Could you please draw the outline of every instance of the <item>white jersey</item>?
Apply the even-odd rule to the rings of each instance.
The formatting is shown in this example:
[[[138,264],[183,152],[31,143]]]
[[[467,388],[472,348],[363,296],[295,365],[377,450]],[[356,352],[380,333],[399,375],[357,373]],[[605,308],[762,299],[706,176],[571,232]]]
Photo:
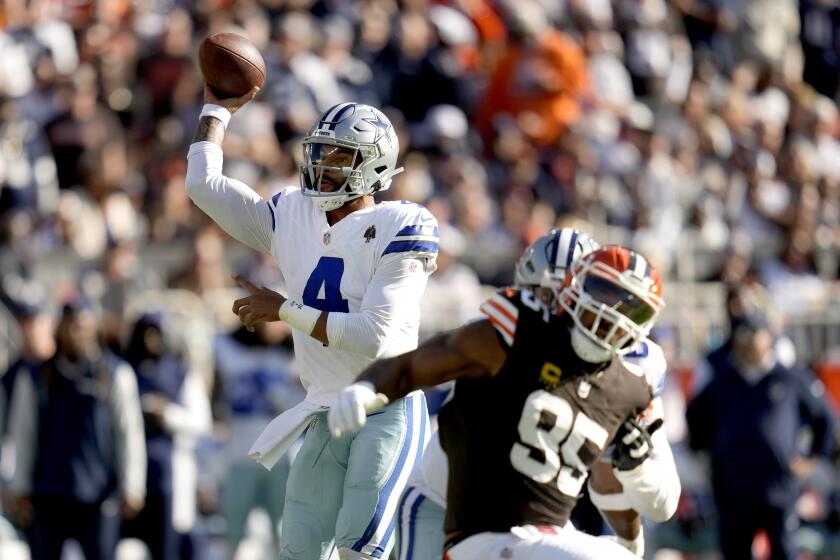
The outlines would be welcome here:
[[[243,243],[276,259],[282,274],[288,297],[300,303],[329,313],[327,323],[328,347],[305,333],[293,329],[296,365],[309,402],[322,406],[332,406],[339,390],[354,381],[365,367],[379,357],[402,353],[417,347],[420,316],[419,305],[429,274],[434,271],[438,245],[437,221],[424,207],[408,202],[385,202],[351,213],[330,227],[326,217],[297,187],[290,187],[266,201],[245,184],[222,174],[223,153],[220,146],[211,142],[196,142],[190,146],[186,179],[187,193],[194,202],[230,235]]]
[[[648,425],[656,419],[661,418],[663,409],[661,398],[665,383],[667,370],[667,364],[664,353],[659,345],[645,337],[632,352],[623,356],[622,360],[625,366],[632,370],[636,368],[641,369],[653,391],[653,399],[647,410],[640,416],[641,425]]]
[[[681,491],[681,487],[672,452],[663,428],[651,434],[652,445],[649,457],[641,466],[631,471],[619,471],[613,468],[613,472],[623,487],[623,491],[615,494],[603,495],[593,490],[590,483],[590,498],[595,506],[602,511],[620,511],[632,509],[653,521],[664,522],[675,513]],[[667,365],[664,353],[659,345],[646,338],[632,352],[623,357],[624,364],[628,369],[639,368],[653,390],[653,399],[648,408],[640,415],[639,420],[643,426],[648,426],[658,419],[664,419],[664,409],[661,396],[665,385]],[[601,461],[611,462],[613,451],[612,445],[602,454]]]
[[[420,463],[416,466],[408,483],[408,487],[414,487],[430,499],[445,509],[448,472],[447,458],[440,445],[438,434],[434,432],[425,450]],[[654,399],[649,410],[658,410],[661,418],[661,393],[664,385],[667,366],[663,351],[659,345],[646,338],[633,353],[626,355],[622,358],[625,365],[630,364],[630,369],[641,368],[654,392]],[[649,423],[655,416],[647,412],[642,416],[643,423]],[[610,449],[605,455],[612,453]],[[654,405],[659,400],[659,406]],[[667,455],[670,456],[670,448]]]
[[[354,381],[360,372],[378,356],[397,355],[416,348],[420,321],[419,300],[429,274],[433,271],[438,242],[438,231],[436,219],[423,206],[399,201],[382,203],[350,214],[332,226],[328,224],[325,213],[317,208],[294,186],[270,201],[275,218],[271,251],[280,267],[289,297],[306,305],[330,312],[327,331],[330,342],[336,339],[335,327],[336,313],[356,313],[367,311],[378,314],[387,323],[384,344],[374,354],[350,348],[340,349],[334,344],[328,346],[293,328],[295,353],[302,382],[307,391],[307,400],[327,406],[331,405],[337,392]],[[416,282],[404,284],[406,301],[391,301],[390,309],[386,309],[380,294],[371,293],[377,270],[388,265],[402,267],[404,275],[416,277]]]

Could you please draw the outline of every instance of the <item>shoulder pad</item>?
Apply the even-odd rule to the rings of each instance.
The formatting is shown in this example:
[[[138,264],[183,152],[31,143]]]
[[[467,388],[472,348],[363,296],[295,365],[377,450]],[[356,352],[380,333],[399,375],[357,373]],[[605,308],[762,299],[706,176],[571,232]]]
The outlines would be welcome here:
[[[410,257],[425,257],[434,259],[437,255],[439,244],[439,233],[437,220],[425,207],[404,201],[393,203],[386,203],[389,209],[396,210],[397,214],[394,234],[389,238],[388,243],[381,254],[403,253]]]
[[[480,311],[485,314],[490,322],[509,346],[513,346],[519,314],[519,309],[512,300],[517,296],[517,292],[513,290],[505,290],[507,291],[495,293],[480,306]]]
[[[640,342],[638,346],[633,352],[622,357],[622,361],[625,366],[629,366],[628,369],[640,369],[644,375],[653,392],[655,398],[660,396],[664,388],[667,369],[667,364],[664,355],[664,353],[659,345],[647,338]]]
[[[280,208],[281,204],[284,208],[284,211],[288,211],[288,204],[292,203],[292,199],[297,198],[302,198],[302,195],[298,187],[290,186],[282,189],[278,192],[272,195],[270,199],[265,201],[271,216],[271,221],[272,231],[276,231],[277,221],[276,214]]]

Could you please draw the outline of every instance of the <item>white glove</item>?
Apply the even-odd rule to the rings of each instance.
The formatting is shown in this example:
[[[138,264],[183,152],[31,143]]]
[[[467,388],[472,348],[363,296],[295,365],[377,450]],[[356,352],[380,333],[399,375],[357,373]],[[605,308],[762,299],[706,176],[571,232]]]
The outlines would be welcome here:
[[[375,411],[387,405],[389,401],[385,395],[374,391],[374,387],[370,382],[362,381],[350,385],[344,388],[339,395],[338,401],[330,410],[328,414],[328,426],[334,437],[339,437],[343,434],[357,431],[365,425],[367,413]]]
[[[630,540],[617,536],[604,536],[600,537],[617,543],[639,558],[643,558],[645,545],[644,536],[644,531],[642,530],[634,540]]]

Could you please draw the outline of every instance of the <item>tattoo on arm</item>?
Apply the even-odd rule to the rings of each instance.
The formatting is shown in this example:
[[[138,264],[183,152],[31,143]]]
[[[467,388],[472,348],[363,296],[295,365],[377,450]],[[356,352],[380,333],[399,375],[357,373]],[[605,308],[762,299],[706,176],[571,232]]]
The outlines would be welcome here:
[[[225,129],[221,121],[214,117],[206,116],[200,118],[191,142],[192,143],[203,141],[208,141],[213,142],[221,146],[224,136]]]

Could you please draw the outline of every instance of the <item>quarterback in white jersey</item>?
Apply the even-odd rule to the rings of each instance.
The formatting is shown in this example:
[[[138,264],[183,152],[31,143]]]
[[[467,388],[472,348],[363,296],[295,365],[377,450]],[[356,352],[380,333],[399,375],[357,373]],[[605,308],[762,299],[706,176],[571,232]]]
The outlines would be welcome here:
[[[607,450],[600,464],[595,467],[589,483],[591,500],[615,523],[626,524],[627,514],[615,519],[615,512],[635,511],[654,521],[666,521],[675,512],[681,489],[670,447],[664,433],[654,429],[649,455],[644,461],[644,467],[631,472],[613,471],[611,463],[613,448]],[[444,541],[443,527],[446,505],[446,489],[448,474],[447,457],[440,445],[438,434],[434,432],[420,462],[412,473],[401,501],[398,519],[399,537],[399,560],[438,560]],[[517,263],[515,273],[516,288],[533,290],[536,299],[550,304],[564,279],[566,270],[574,261],[598,247],[597,243],[585,233],[569,228],[552,231],[538,239],[527,248]],[[630,368],[641,370],[654,390],[654,399],[650,407],[640,419],[641,426],[648,427],[663,418],[661,397],[667,366],[663,352],[656,343],[646,338],[630,353],[620,358]],[[637,536],[617,537],[617,541],[639,556],[643,554],[643,534],[640,530]],[[614,484],[616,475],[621,478],[621,484]],[[486,308],[492,313],[497,312],[492,308]]]
[[[373,193],[389,188],[392,177],[402,170],[395,166],[399,149],[396,132],[384,114],[369,105],[342,102],[325,112],[304,140],[304,163],[301,167],[301,187],[289,187],[266,201],[243,183],[222,175],[222,138],[229,115],[253,97],[256,91],[237,99],[219,100],[205,87],[205,105],[189,153],[186,189],[192,200],[234,238],[276,259],[287,291],[285,295],[238,280],[250,295],[234,302],[234,311],[249,329],[258,321],[282,320],[292,325],[297,366],[307,394],[305,401],[274,420],[253,446],[250,455],[269,468],[301,432],[306,431],[304,442],[291,469],[283,515],[281,559],[326,560],[337,554],[343,559],[387,558],[393,545],[393,516],[410,470],[421,455],[427,435],[427,414],[422,392],[405,397],[402,404],[370,417],[368,427],[354,436],[332,440],[326,426],[326,412],[334,403],[338,393],[377,357],[401,353],[417,347],[420,300],[429,275],[434,271],[439,238],[436,220],[424,207],[405,202],[373,203]]]

